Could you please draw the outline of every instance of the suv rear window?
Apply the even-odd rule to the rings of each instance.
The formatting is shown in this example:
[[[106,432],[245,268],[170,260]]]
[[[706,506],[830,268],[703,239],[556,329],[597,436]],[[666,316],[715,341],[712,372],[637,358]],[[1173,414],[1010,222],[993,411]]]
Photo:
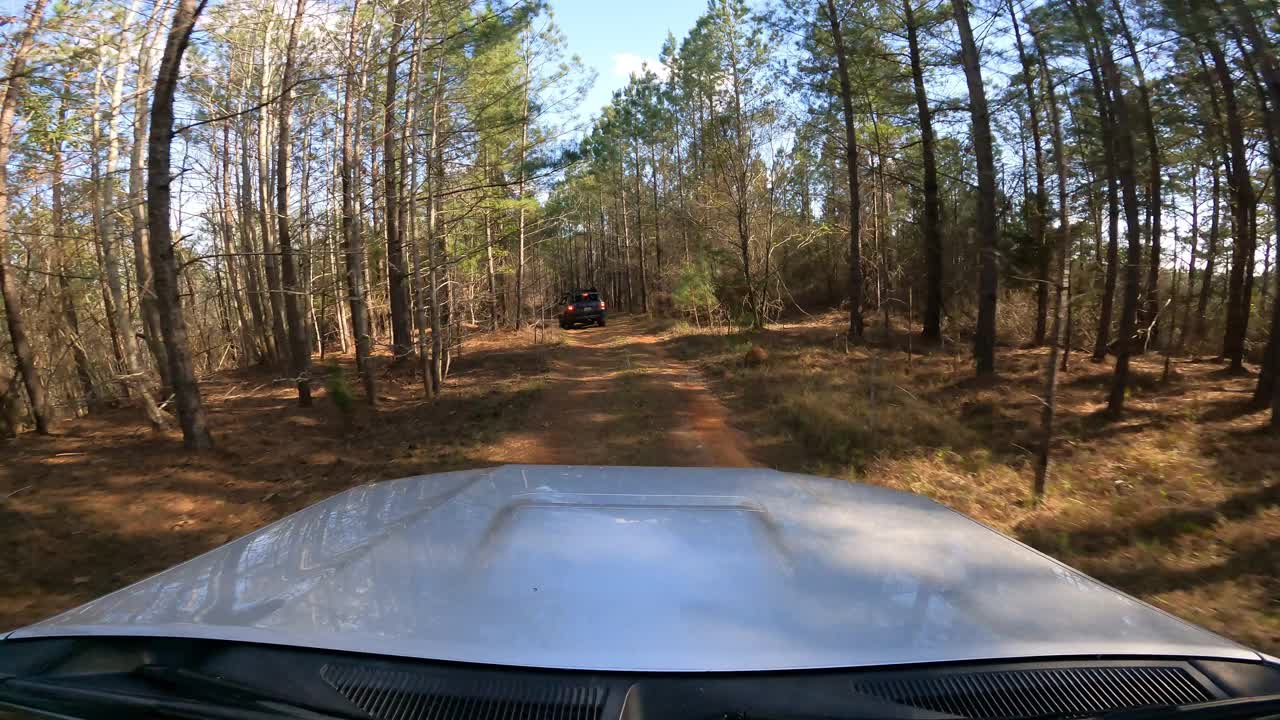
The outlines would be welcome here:
[[[596,303],[600,301],[599,293],[580,293],[569,296],[569,304]]]

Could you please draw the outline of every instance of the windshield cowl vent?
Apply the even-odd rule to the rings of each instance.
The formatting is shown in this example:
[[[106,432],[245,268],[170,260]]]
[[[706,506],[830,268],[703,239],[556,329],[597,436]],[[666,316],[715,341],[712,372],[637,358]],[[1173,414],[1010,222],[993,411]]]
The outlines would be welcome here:
[[[887,676],[853,680],[854,693],[869,695],[901,704],[967,718],[994,720],[1012,718],[1073,718],[1110,711],[1203,702],[1217,697],[1185,668],[1173,666],[1102,666],[947,673],[927,677]]]
[[[608,689],[600,686],[566,683],[550,679],[544,681],[502,678],[475,678],[460,674],[445,675],[356,665],[328,664],[320,670],[323,680],[358,708],[376,720],[424,720],[428,718],[448,718],[452,720],[478,720],[484,718],[507,718],[521,720],[601,720]]]

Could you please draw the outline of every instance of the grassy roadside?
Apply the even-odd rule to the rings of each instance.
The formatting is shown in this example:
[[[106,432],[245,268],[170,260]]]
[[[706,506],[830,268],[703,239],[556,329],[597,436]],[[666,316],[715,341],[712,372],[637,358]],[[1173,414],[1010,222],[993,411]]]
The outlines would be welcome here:
[[[841,318],[827,316],[754,334],[717,335],[678,327],[667,332],[666,344],[672,355],[698,364],[732,412],[735,424],[751,438],[753,455],[770,466],[878,484],[927,495],[1174,614],[1274,654],[1280,654],[1280,441],[1257,432],[1264,418],[1241,412],[1253,379],[1229,377],[1217,363],[1177,362],[1171,382],[1160,383],[1161,358],[1138,358],[1130,413],[1121,421],[1108,422],[1100,414],[1111,369],[1077,355],[1060,385],[1060,427],[1048,499],[1038,508],[1027,504],[1040,407],[1042,350],[1002,348],[997,380],[975,382],[964,348],[914,356],[908,366],[904,336],[877,346],[846,349],[840,336]],[[769,360],[748,368],[742,358],[754,342],[767,350]]]

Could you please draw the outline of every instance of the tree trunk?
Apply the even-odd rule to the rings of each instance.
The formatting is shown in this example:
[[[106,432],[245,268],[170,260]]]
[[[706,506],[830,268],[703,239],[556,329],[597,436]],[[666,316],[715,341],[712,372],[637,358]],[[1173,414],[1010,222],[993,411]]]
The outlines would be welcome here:
[[[66,326],[64,330],[70,342],[83,404],[87,411],[92,412],[98,409],[99,402],[90,367],[89,359],[80,337],[80,325],[68,274],[72,269],[67,261],[64,243],[68,240],[63,201],[63,167],[62,138],[55,134],[50,143],[51,163],[51,222],[59,257],[59,273],[57,278],[62,319]],[[58,116],[58,128],[65,126],[67,103],[70,97],[69,81],[66,81],[59,105]]]
[[[1144,121],[1144,131],[1148,148],[1147,220],[1146,229],[1150,244],[1150,251],[1146,281],[1145,298],[1140,323],[1153,339],[1158,335],[1159,295],[1159,274],[1161,258],[1162,210],[1162,199],[1161,156],[1151,95],[1134,37],[1128,25],[1120,0],[1110,0],[1117,19],[1122,37],[1134,68]],[[1138,346],[1145,347],[1145,342]]]
[[[357,93],[355,68],[360,0],[354,0],[349,31],[345,66],[341,169],[342,193],[342,228],[345,271],[352,330],[355,337],[356,365],[361,378],[367,402],[374,408],[377,403],[376,382],[370,358],[372,341],[364,276],[365,251],[361,226],[361,216],[357,207],[356,196],[360,192],[354,176],[356,163],[356,135],[359,129],[355,124]]]
[[[1069,298],[1071,237],[1070,232],[1070,209],[1068,193],[1069,182],[1063,137],[1054,81],[1050,75],[1044,51],[1035,29],[1031,28],[1039,60],[1041,81],[1045,89],[1050,118],[1051,132],[1055,158],[1055,167],[1058,177],[1059,223],[1056,252],[1058,263],[1053,302],[1054,308],[1052,326],[1050,332],[1042,413],[1041,441],[1037,457],[1033,499],[1043,497],[1050,466],[1056,408],[1056,392],[1058,380],[1058,354],[1061,331],[1067,309],[1063,293]]]
[[[1261,70],[1266,99],[1266,118],[1269,154],[1272,167],[1272,187],[1273,193],[1272,214],[1277,239],[1276,246],[1280,251],[1280,62],[1270,41],[1264,34],[1246,3],[1241,0],[1232,0],[1231,4],[1239,27],[1249,39],[1257,65]],[[1270,398],[1273,403],[1272,427],[1280,430],[1280,280],[1277,280],[1269,337],[1259,378],[1252,400],[1255,407],[1264,407]]]
[[[1024,87],[1027,97],[1029,122],[1032,135],[1034,151],[1034,165],[1036,185],[1034,209],[1031,218],[1032,239],[1037,253],[1037,281],[1036,285],[1037,311],[1033,340],[1033,346],[1044,345],[1049,303],[1049,271],[1052,252],[1046,243],[1046,230],[1048,210],[1048,199],[1045,184],[1044,155],[1040,122],[1033,77],[1035,70],[1025,51],[1013,1],[1009,0],[1008,6],[1015,37],[1015,42],[1023,74]]]
[[[245,310],[243,297],[240,291],[237,266],[243,265],[246,258],[237,256],[234,246],[233,215],[229,177],[231,173],[230,156],[230,123],[224,123],[222,131],[220,189],[218,214],[221,227],[230,294],[235,305],[238,330],[238,336],[241,349],[247,356],[251,354],[254,361],[261,363],[263,350],[257,343],[257,339],[250,331],[250,323]]]
[[[649,281],[646,264],[646,252],[642,218],[643,196],[642,188],[640,146],[638,139],[633,139],[635,170],[634,184],[636,196],[635,210],[636,214],[636,236],[638,244],[638,253],[640,282],[639,287],[640,292],[641,312],[647,314],[649,310],[648,299],[648,287]]]
[[[1223,356],[1229,360],[1233,371],[1240,372],[1244,370],[1244,353],[1251,300],[1248,290],[1249,283],[1246,278],[1254,261],[1255,247],[1252,235],[1251,210],[1254,204],[1254,194],[1249,172],[1242,119],[1235,92],[1235,84],[1229,65],[1219,44],[1211,37],[1206,36],[1204,42],[1213,64],[1223,96],[1231,161],[1228,185],[1234,222],[1234,239],[1227,300],[1227,320],[1223,343]]]
[[[106,74],[107,54],[100,42],[97,47],[99,56],[94,75],[93,101],[89,114],[89,136],[88,140],[90,179],[90,213],[99,268],[104,269],[110,265],[103,245],[111,241],[105,237],[104,218],[107,212],[104,196],[101,190],[103,183],[101,163],[102,146],[101,123],[101,97],[103,93]],[[113,355],[112,380],[118,382],[129,374],[126,369],[115,307],[115,297],[111,292],[109,281],[99,282],[108,336]],[[132,390],[128,381],[120,383],[121,392],[127,398]]]
[[[518,164],[517,200],[520,204],[518,222],[518,245],[515,287],[515,328],[520,329],[523,323],[525,283],[526,245],[526,212],[524,206],[525,194],[528,135],[530,119],[530,86],[531,73],[528,44],[529,40],[524,38],[523,65],[524,76],[522,85],[524,89],[521,119],[521,137],[519,147]]]
[[[978,221],[982,255],[979,282],[978,320],[974,338],[974,352],[978,376],[995,374],[996,315],[998,287],[997,247],[998,233],[996,210],[996,181],[990,120],[981,72],[980,58],[970,25],[966,0],[952,0],[962,50],[961,54],[967,83],[978,178]]]
[[[490,313],[489,325],[491,331],[497,331],[500,323],[499,312],[499,303],[497,289],[493,245],[494,236],[492,210],[486,207],[483,216],[485,231],[486,271],[488,298]]]
[[[1111,326],[1114,312],[1114,299],[1118,276],[1119,250],[1119,191],[1114,120],[1104,83],[1099,68],[1100,62],[1092,43],[1086,40],[1085,45],[1092,90],[1099,118],[1105,171],[1107,178],[1108,236],[1106,251],[1104,285],[1100,306],[1098,327],[1091,361],[1099,363],[1105,360],[1109,350]],[[1070,3],[1071,12],[1082,31],[1086,31],[1087,25],[1076,4]]]
[[[834,0],[826,0],[825,10],[832,37],[836,59],[842,117],[844,126],[846,171],[848,176],[849,194],[849,272],[848,276],[849,314],[848,337],[854,340],[862,339],[864,330],[864,322],[862,310],[863,281],[860,240],[860,193],[858,173],[858,152],[856,138],[856,120],[852,104],[852,86],[845,47],[841,17]]]
[[[926,287],[922,337],[927,340],[940,340],[943,305],[944,268],[941,228],[941,211],[932,115],[924,82],[917,23],[910,0],[903,0],[914,92],[920,128],[923,170],[923,219],[922,232],[926,270]]]
[[[163,24],[161,13],[157,10],[154,31],[149,30],[138,54],[138,77],[132,125],[132,143],[130,153],[129,188],[129,201],[131,224],[131,238],[134,255],[134,268],[140,312],[145,333],[144,340],[151,355],[161,382],[162,394],[167,393],[172,384],[162,338],[150,264],[147,255],[147,227],[145,161],[149,115],[147,105],[148,94],[144,90],[152,79],[151,74],[158,57],[158,40]]]
[[[1125,283],[1117,343],[1117,359],[1108,401],[1108,412],[1115,416],[1123,411],[1128,382],[1130,359],[1133,352],[1139,293],[1142,242],[1141,237],[1141,224],[1137,194],[1134,139],[1127,100],[1124,96],[1122,82],[1096,0],[1084,0],[1098,55],[1101,59],[1103,77],[1114,122],[1114,135],[1116,142],[1117,168],[1121,189],[1126,228],[1127,254],[1125,265]]]
[[[123,59],[133,53],[123,43],[118,52],[119,62],[109,97],[109,103],[106,115],[106,182],[98,184],[94,189],[99,224],[98,231],[101,244],[107,285],[112,301],[109,307],[118,336],[116,341],[120,350],[125,382],[133,395],[142,403],[145,415],[152,428],[158,430],[168,426],[168,420],[157,405],[138,362],[135,336],[122,285],[120,265],[115,233],[115,182],[119,153],[119,144],[116,119],[121,101],[127,64]],[[134,0],[125,17],[136,14],[140,0]],[[126,19],[121,31],[122,37],[127,38],[130,24]]]
[[[170,148],[174,130],[174,98],[179,77],[181,61],[197,18],[204,7],[205,0],[178,0],[157,76],[151,112],[151,134],[148,144],[147,202],[150,258],[154,273],[157,302],[179,419],[184,438],[184,446],[190,449],[204,449],[213,446],[189,352],[186,323],[179,300],[178,270],[170,226]]]
[[[626,206],[626,192],[619,192],[621,207],[617,214],[620,218],[622,226],[622,232],[620,236],[615,232],[615,243],[618,244],[617,261],[619,263],[625,285],[627,312],[634,312],[634,298],[630,256],[630,248],[631,242],[630,238],[629,223]]]
[[[262,263],[263,259],[255,239],[255,229],[258,217],[254,204],[249,157],[248,132],[243,128],[239,131],[240,143],[240,179],[237,185],[237,197],[241,219],[239,225],[242,251],[245,255],[246,279],[250,309],[256,333],[265,353],[262,359],[263,364],[275,364],[278,353],[267,314],[271,311],[270,301],[265,297]]]
[[[1184,351],[1188,337],[1192,331],[1192,324],[1191,309],[1195,292],[1195,274],[1200,232],[1199,217],[1199,174],[1200,169],[1198,165],[1193,170],[1191,188],[1191,225],[1190,250],[1187,274],[1187,289],[1184,303],[1181,333],[1177,342],[1177,351]]]
[[[1206,329],[1208,304],[1210,300],[1217,256],[1220,229],[1221,203],[1221,183],[1217,163],[1209,167],[1212,178],[1210,227],[1205,254],[1205,265],[1202,276],[1200,292],[1197,304],[1197,313],[1194,336],[1196,341],[1203,339]]]
[[[410,251],[411,272],[409,276],[411,293],[414,301],[412,316],[414,325],[417,360],[425,397],[429,399],[435,395],[435,386],[432,381],[430,354],[427,347],[427,318],[426,297],[423,286],[425,281],[417,219],[419,153],[417,140],[418,134],[416,111],[422,101],[421,89],[418,78],[421,57],[416,51],[422,34],[424,21],[416,24],[413,42],[408,80],[409,95],[406,99],[406,112],[402,145],[408,167],[407,220],[405,227],[407,244]],[[425,183],[428,188],[434,187],[431,181],[431,170],[429,162]],[[435,198],[429,188],[426,196],[429,204]],[[428,154],[435,143],[428,142]],[[433,121],[432,128],[434,134],[436,127]]]
[[[404,32],[405,12],[403,3],[398,3],[393,16],[392,38],[388,50],[383,117],[384,192],[388,294],[394,358],[397,363],[413,351],[407,287],[400,204],[400,189],[401,176],[397,169],[395,121],[395,102],[397,90],[400,47]]]
[[[427,246],[429,271],[427,280],[430,286],[427,299],[432,342],[428,393],[439,393],[446,370],[444,332],[438,293],[439,285],[439,268],[443,260],[443,238],[439,204],[440,182],[443,176],[443,162],[440,127],[444,88],[443,83],[443,71],[444,59],[442,55],[437,61],[432,106],[432,129],[430,137],[428,168],[428,188],[429,205]]]
[[[279,262],[282,275],[290,355],[290,371],[294,376],[300,406],[307,407],[311,405],[310,381],[309,377],[311,360],[307,325],[302,309],[304,289],[300,283],[293,256],[289,220],[289,190],[292,141],[290,133],[292,87],[298,36],[305,7],[305,0],[298,0],[290,26],[282,76],[282,88],[278,100],[279,112],[277,141],[276,192],[276,214],[280,255]]]
[[[42,23],[47,0],[32,0],[27,8],[27,23],[18,38],[12,54],[8,73],[9,81],[0,106],[0,294],[3,298],[10,337],[18,369],[27,393],[37,433],[49,434],[50,412],[47,403],[45,389],[35,366],[34,357],[20,308],[22,300],[9,274],[8,255],[8,207],[9,201],[8,168],[16,111],[26,89],[26,61]]]
[[[278,243],[271,220],[272,207],[271,190],[272,186],[269,145],[270,104],[271,74],[274,63],[272,42],[276,26],[276,17],[273,11],[264,31],[262,64],[259,88],[259,102],[265,105],[258,110],[257,137],[258,175],[257,194],[260,211],[258,215],[262,246],[275,353],[274,362],[278,365],[286,364],[289,344],[283,288],[281,279]]]
[[[662,288],[662,277],[663,255],[661,232],[661,215],[659,203],[659,169],[656,151],[656,143],[650,145],[650,161],[652,172],[651,180],[654,212],[654,236],[655,258],[654,270],[655,282]]]

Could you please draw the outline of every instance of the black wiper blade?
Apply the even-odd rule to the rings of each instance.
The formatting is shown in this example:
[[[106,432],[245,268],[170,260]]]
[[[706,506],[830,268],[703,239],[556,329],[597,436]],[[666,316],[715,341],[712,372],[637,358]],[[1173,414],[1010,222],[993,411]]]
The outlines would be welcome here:
[[[1280,695],[1268,695],[1212,701],[1178,706],[1167,706],[1134,710],[1115,711],[1092,716],[1085,720],[1161,720],[1165,718],[1174,718],[1178,720],[1264,720],[1270,718],[1280,719]]]

